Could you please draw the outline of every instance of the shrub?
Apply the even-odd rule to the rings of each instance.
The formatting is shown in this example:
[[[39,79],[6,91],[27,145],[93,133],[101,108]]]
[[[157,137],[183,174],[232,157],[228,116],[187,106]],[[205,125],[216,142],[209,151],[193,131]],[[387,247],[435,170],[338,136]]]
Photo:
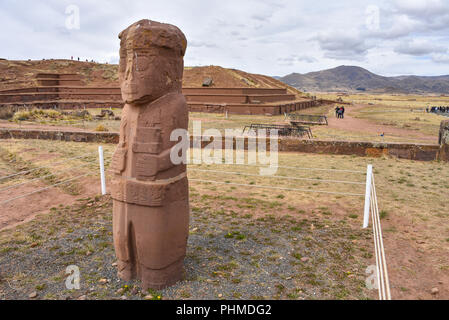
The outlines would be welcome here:
[[[14,109],[12,107],[8,106],[5,106],[0,108],[0,119],[8,120],[12,118],[14,115]]]
[[[105,132],[109,131],[104,125],[100,124],[96,127],[95,131],[101,132]]]

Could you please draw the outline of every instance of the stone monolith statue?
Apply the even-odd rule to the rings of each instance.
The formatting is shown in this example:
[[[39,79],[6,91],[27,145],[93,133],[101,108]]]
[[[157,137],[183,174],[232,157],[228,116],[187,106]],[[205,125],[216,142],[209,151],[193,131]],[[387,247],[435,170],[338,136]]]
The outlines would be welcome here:
[[[142,20],[130,26],[119,35],[121,41],[119,74],[122,96],[125,103],[122,115],[119,144],[113,156],[111,167],[114,176],[111,188],[113,203],[113,233],[115,250],[118,260],[118,274],[123,280],[140,279],[144,290],[149,288],[160,289],[171,285],[182,279],[184,271],[183,264],[186,252],[189,224],[189,206],[188,183],[185,165],[174,165],[170,158],[170,150],[177,142],[170,142],[171,132],[176,129],[188,129],[188,111],[185,99],[181,92],[184,65],[183,58],[187,44],[184,34],[175,26],[147,20]]]
[[[439,136],[439,142],[440,146],[439,159],[442,161],[449,161],[449,120],[445,120],[441,122]]]

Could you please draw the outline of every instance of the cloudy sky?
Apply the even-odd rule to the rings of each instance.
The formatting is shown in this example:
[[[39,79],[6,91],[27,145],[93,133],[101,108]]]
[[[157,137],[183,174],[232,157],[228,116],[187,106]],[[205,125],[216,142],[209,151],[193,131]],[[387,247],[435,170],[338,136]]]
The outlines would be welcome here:
[[[68,0],[0,0],[1,42],[0,57],[10,59],[68,58],[72,56],[117,64],[119,44],[117,34],[135,21],[145,18],[176,25],[186,34],[189,44],[185,60],[186,66],[213,65],[240,69],[248,72],[282,76],[294,72],[304,73],[344,65],[357,65],[379,74],[388,76],[409,74],[426,75],[449,74],[449,0],[343,0],[335,1],[313,0],[178,0]]]

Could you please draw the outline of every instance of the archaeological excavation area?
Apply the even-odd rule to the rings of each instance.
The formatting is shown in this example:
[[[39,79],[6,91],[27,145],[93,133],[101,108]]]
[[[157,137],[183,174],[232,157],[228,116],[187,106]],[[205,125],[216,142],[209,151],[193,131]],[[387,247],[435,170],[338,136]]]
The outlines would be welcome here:
[[[123,107],[121,92],[119,87],[85,86],[79,74],[52,74],[38,73],[35,79],[37,86],[4,90],[0,90],[0,107],[11,107],[67,109],[102,108],[119,108]],[[310,108],[319,105],[320,101],[313,99],[299,98],[294,94],[288,93],[286,88],[224,88],[184,87],[183,92],[191,112],[223,113],[249,115],[278,115]]]

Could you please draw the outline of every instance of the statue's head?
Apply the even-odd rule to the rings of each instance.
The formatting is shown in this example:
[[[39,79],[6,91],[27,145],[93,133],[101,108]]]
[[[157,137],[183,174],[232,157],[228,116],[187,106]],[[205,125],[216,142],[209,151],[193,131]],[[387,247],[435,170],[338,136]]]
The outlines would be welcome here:
[[[148,20],[142,20],[135,23],[120,33],[119,37],[121,41],[120,54],[119,77],[121,87],[122,97],[125,103],[134,104],[138,105],[152,101],[170,92],[180,92],[182,87],[182,79],[184,66],[183,59],[186,49],[187,41],[183,33],[175,26]]]

